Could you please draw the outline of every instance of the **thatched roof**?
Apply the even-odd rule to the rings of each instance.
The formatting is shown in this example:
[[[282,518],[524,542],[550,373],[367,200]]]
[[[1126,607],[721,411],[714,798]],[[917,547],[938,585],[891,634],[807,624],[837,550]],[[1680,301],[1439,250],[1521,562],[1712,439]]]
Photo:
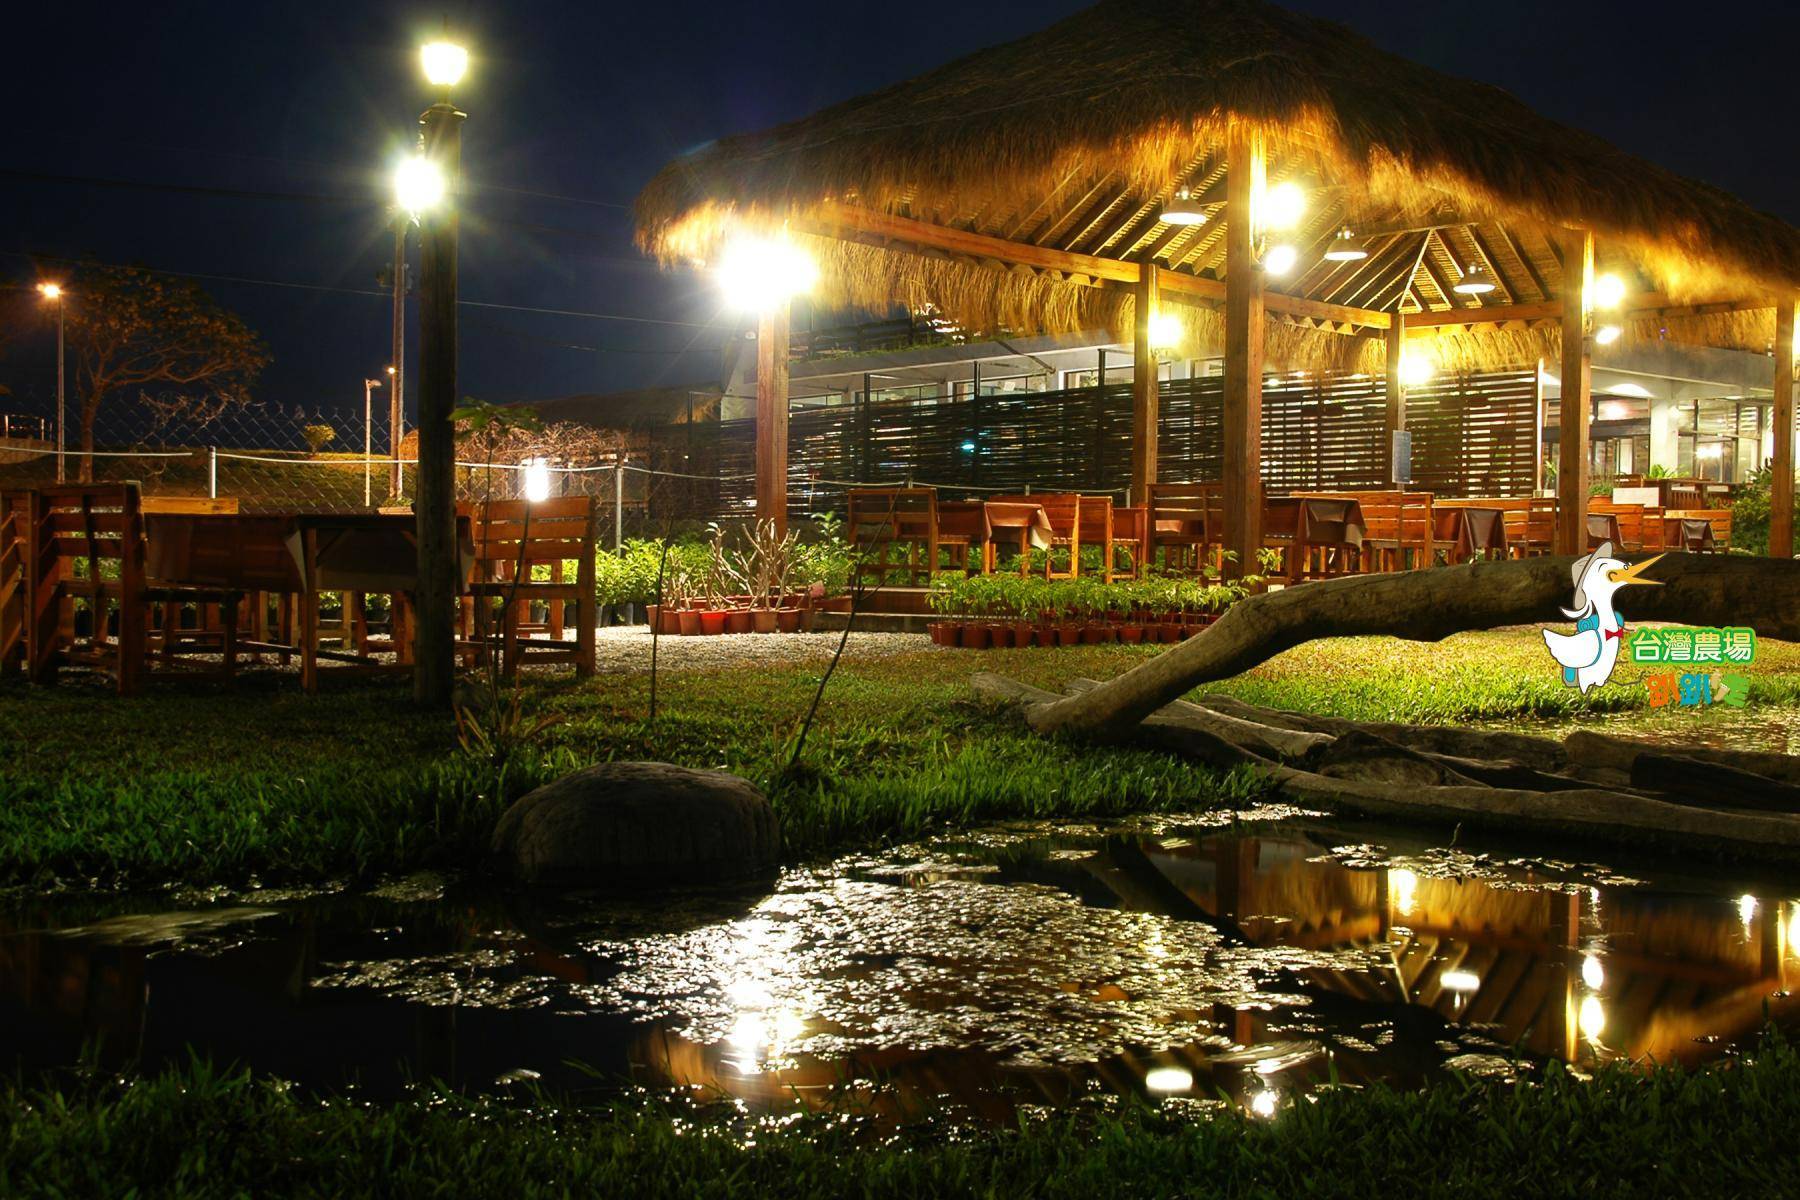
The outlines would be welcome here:
[[[1555,229],[1591,229],[1603,261],[1673,299],[1800,287],[1800,230],[1713,187],[1684,178],[1541,115],[1500,89],[1453,78],[1390,54],[1347,28],[1254,0],[1109,0],[1042,31],[765,132],[727,138],[668,164],[647,186],[637,203],[639,244],[665,261],[704,261],[738,223],[785,224],[808,240],[823,204],[838,202],[1037,245],[1222,277],[1224,211],[1199,228],[1161,224],[1160,206],[1179,187],[1222,200],[1224,136],[1233,122],[1257,127],[1268,146],[1270,179],[1303,178],[1313,202],[1298,239],[1302,265],[1279,291],[1364,308],[1438,311],[1473,303],[1447,286],[1467,263],[1488,263],[1502,285],[1486,304],[1554,299],[1562,281]],[[970,328],[1055,332],[1126,324],[1131,298],[1118,290],[1077,286],[1060,276],[866,240],[818,239],[824,304],[934,306]],[[1680,333],[1716,344],[1766,346],[1771,314],[1737,312],[1686,318]],[[1490,328],[1451,339],[1466,358],[1515,360],[1543,352],[1544,329]],[[1365,342],[1271,322],[1272,357],[1358,359]],[[1364,263],[1319,263],[1319,254],[1342,223],[1373,231]],[[1212,317],[1193,313],[1195,337],[1212,346]],[[1652,319],[1627,332],[1654,335],[1669,323]]]

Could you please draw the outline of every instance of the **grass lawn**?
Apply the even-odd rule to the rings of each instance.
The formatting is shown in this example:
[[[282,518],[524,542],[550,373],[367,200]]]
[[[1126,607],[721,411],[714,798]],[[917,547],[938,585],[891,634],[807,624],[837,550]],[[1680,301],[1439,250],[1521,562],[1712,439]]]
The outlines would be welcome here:
[[[550,776],[597,760],[648,757],[733,770],[765,783],[778,775],[822,669],[812,664],[666,672],[659,683],[659,720],[648,724],[648,678],[604,675],[579,686],[564,676],[533,683],[531,701],[561,718],[541,744],[502,773],[461,753],[447,721],[413,713],[403,687],[342,684],[313,699],[297,694],[291,677],[248,683],[235,693],[158,690],[129,702],[80,685],[38,690],[9,679],[0,689],[0,885],[147,886],[171,882],[309,881],[475,862],[505,802]],[[833,679],[799,771],[774,791],[790,854],[798,858],[848,844],[914,836],[937,827],[1012,817],[1089,817],[1141,810],[1197,810],[1254,797],[1261,786],[1247,774],[1222,777],[1155,751],[1086,748],[1035,738],[1013,716],[975,704],[967,685],[974,670],[996,670],[1053,689],[1076,677],[1110,678],[1156,651],[1124,646],[981,652],[935,650],[921,640],[919,651],[843,662]],[[1461,634],[1435,646],[1374,637],[1309,643],[1217,688],[1255,702],[1361,718],[1433,722],[1512,719],[1597,720],[1610,713],[1684,731],[1800,705],[1800,647],[1764,641],[1753,668],[1750,710],[1647,714],[1640,669],[1622,668],[1614,683],[1584,699],[1558,682],[1534,630]]]
[[[1420,1092],[1330,1090],[1259,1120],[1229,1108],[1206,1119],[1133,1105],[1068,1109],[1000,1130],[873,1129],[852,1114],[756,1116],[721,1104],[699,1112],[643,1100],[589,1110],[550,1100],[527,1105],[432,1094],[394,1105],[302,1098],[274,1083],[194,1068],[152,1080],[64,1091],[12,1088],[0,1097],[0,1193],[12,1195],[368,1195],[722,1197],[1100,1196],[1411,1197],[1730,1197],[1795,1195],[1793,1133],[1800,1120],[1800,1055],[1772,1034],[1755,1056],[1695,1073],[1664,1067],[1640,1074],[1614,1067],[1585,1084],[1552,1064],[1536,1087],[1458,1079]]]

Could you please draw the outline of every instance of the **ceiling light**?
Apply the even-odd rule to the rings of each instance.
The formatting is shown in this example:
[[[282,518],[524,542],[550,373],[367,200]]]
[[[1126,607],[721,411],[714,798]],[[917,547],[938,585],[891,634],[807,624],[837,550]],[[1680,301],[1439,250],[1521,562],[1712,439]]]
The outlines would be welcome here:
[[[1478,990],[1480,986],[1480,977],[1473,972],[1465,970],[1444,971],[1440,978],[1443,987],[1453,992],[1468,993]]]
[[[1299,254],[1293,246],[1281,243],[1268,249],[1264,256],[1263,266],[1266,273],[1277,277],[1286,275],[1294,266]]]
[[[1149,328],[1150,342],[1153,349],[1165,349],[1177,347],[1181,343],[1183,331],[1182,323],[1179,317],[1173,313],[1158,312],[1152,315]]]
[[[1615,394],[1640,399],[1651,399],[1651,393],[1641,385],[1627,382],[1612,385],[1607,390]]]
[[[1495,282],[1480,264],[1471,264],[1452,287],[1456,293],[1467,295],[1482,295],[1495,290]]]
[[[1600,404],[1598,414],[1600,419],[1606,421],[1616,421],[1626,419],[1628,412],[1627,406],[1617,401],[1607,401]]]
[[[1619,340],[1622,334],[1622,327],[1615,325],[1606,325],[1598,328],[1595,334],[1595,343],[1601,346],[1608,346]]]
[[[1608,273],[1597,278],[1594,283],[1593,294],[1593,302],[1595,307],[1603,309],[1617,308],[1625,298],[1626,286],[1621,277],[1616,274]]]
[[[1290,230],[1299,223],[1306,209],[1306,197],[1303,189],[1296,183],[1289,181],[1275,185],[1267,191],[1264,198],[1261,227],[1270,230]]]
[[[1398,367],[1398,373],[1401,383],[1406,386],[1420,386],[1430,381],[1434,374],[1435,366],[1431,359],[1423,354],[1405,353],[1401,357]]]
[[[1163,1066],[1154,1068],[1147,1072],[1145,1079],[1146,1088],[1152,1092],[1167,1093],[1185,1092],[1193,1089],[1194,1081],[1191,1072],[1183,1068]]]
[[[1161,221],[1169,225],[1190,226],[1204,224],[1208,219],[1208,213],[1198,199],[1193,197],[1187,188],[1181,188],[1163,207],[1161,214]]]
[[[1324,260],[1338,262],[1357,261],[1368,257],[1368,253],[1350,227],[1346,225],[1336,235],[1330,248],[1323,253]]]

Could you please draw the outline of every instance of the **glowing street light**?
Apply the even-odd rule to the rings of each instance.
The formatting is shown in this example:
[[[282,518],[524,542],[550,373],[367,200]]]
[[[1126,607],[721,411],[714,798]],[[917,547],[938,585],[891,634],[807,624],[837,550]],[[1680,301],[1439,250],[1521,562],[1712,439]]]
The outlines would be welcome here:
[[[786,238],[746,237],[735,239],[726,248],[717,269],[718,281],[728,306],[741,311],[768,312],[781,307],[794,297],[808,293],[818,280],[818,266],[805,251]]]
[[[1430,358],[1422,354],[1402,354],[1398,367],[1398,376],[1403,386],[1421,386],[1429,382],[1435,373],[1435,366]]]
[[[414,215],[434,209],[442,203],[447,190],[443,171],[437,163],[422,155],[414,155],[402,161],[396,168],[393,180],[396,203],[403,210]]]
[[[525,498],[530,502],[536,503],[549,499],[551,488],[549,460],[541,457],[525,459],[523,475]]]
[[[468,52],[463,46],[447,41],[433,41],[421,47],[421,65],[428,82],[447,90],[461,81],[466,73],[468,64]]]
[[[1306,198],[1304,190],[1296,182],[1286,181],[1268,189],[1263,198],[1260,227],[1267,230],[1289,230],[1298,225],[1306,210]]]
[[[52,281],[45,281],[38,285],[39,292],[46,300],[55,302],[57,311],[57,367],[56,480],[60,483],[66,481],[65,430],[66,399],[65,386],[65,324],[64,291],[61,285]]]

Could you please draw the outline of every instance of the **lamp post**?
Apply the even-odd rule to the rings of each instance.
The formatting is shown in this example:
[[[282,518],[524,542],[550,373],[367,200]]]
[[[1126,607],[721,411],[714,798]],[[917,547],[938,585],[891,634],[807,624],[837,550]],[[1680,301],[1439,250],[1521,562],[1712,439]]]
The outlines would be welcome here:
[[[58,283],[46,282],[39,285],[39,290],[43,297],[56,303],[57,321],[57,408],[56,431],[56,479],[58,483],[66,482],[65,425],[66,400],[65,391],[65,326],[64,291]]]
[[[365,508],[372,506],[371,468],[372,440],[372,391],[381,386],[381,379],[365,378],[365,390],[364,503]]]
[[[393,269],[392,330],[392,349],[388,373],[393,381],[390,396],[390,445],[393,462],[391,467],[389,493],[397,498],[402,493],[403,479],[400,459],[404,404],[406,262],[405,258],[406,236],[409,214],[403,209],[397,209],[395,216],[395,239]]]
[[[428,82],[441,89],[441,98],[421,115],[423,160],[436,170],[446,202],[421,208],[420,314],[421,318],[417,483],[414,506],[417,528],[417,557],[414,698],[421,706],[443,708],[450,705],[454,680],[454,607],[458,598],[454,505],[454,412],[456,391],[457,215],[453,199],[460,166],[461,125],[465,115],[450,103],[450,90],[466,73],[467,52],[459,46],[441,40],[422,47],[421,62]]]

